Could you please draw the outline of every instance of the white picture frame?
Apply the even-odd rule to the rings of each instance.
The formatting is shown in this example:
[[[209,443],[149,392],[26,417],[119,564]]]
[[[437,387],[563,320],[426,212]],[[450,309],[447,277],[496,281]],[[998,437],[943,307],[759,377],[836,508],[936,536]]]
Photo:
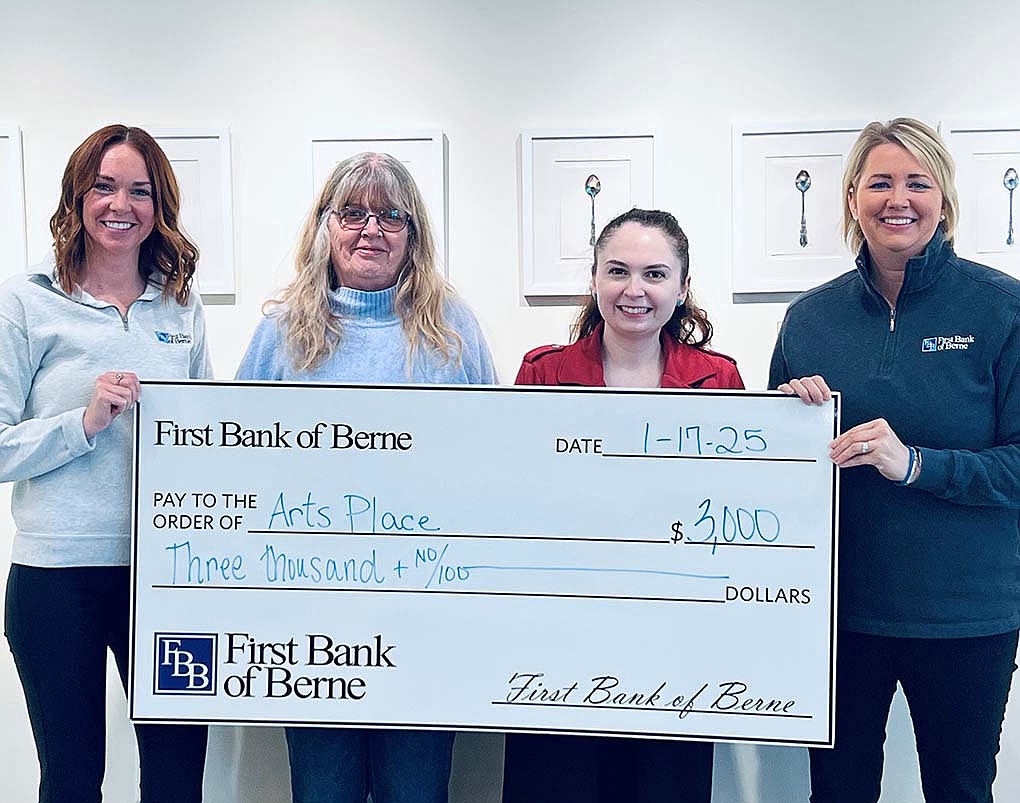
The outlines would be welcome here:
[[[233,303],[237,292],[234,256],[231,148],[229,128],[225,127],[193,128],[166,128],[154,127],[147,129],[160,145],[172,164],[181,192],[180,226],[198,246],[200,255],[195,277],[195,286],[205,301],[216,303]]]
[[[732,136],[733,250],[732,287],[733,294],[782,294],[790,297],[849,270],[853,262],[840,233],[840,221],[842,212],[841,179],[848,153],[866,123],[862,121],[842,121],[826,123],[734,123]],[[811,181],[798,185],[797,178],[804,170]]]
[[[959,199],[959,217],[953,246],[959,256],[999,269],[1020,279],[1020,186],[1010,193],[1004,182],[1006,171],[1012,169],[1020,177],[1020,120],[1004,121],[948,120],[941,122],[940,130],[956,164],[956,186]]]
[[[633,207],[654,208],[655,160],[655,134],[648,131],[559,129],[555,130],[524,130],[520,136],[521,160],[521,248],[522,294],[526,299],[534,297],[574,297],[588,294],[593,254],[591,237],[597,235],[609,220]],[[599,190],[593,196],[586,191],[586,179],[593,175],[599,177]]]
[[[366,151],[388,153],[401,161],[412,175],[424,199],[431,220],[436,243],[437,256],[444,276],[449,276],[448,257],[448,171],[447,167],[448,141],[442,130],[410,130],[406,131],[365,133],[358,135],[317,136],[312,138],[312,199],[316,198],[336,164],[346,158]]]
[[[26,272],[28,266],[27,237],[22,135],[20,127],[14,123],[0,122],[0,267],[4,278]]]

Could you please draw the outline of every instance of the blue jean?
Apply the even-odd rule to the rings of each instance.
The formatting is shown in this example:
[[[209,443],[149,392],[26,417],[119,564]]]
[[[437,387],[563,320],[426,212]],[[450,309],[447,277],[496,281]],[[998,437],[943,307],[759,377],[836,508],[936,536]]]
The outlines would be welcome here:
[[[99,803],[105,770],[107,650],[112,652],[125,687],[128,663],[129,571],[127,566],[102,567],[41,568],[13,564],[8,578],[5,617],[5,631],[24,690],[40,765],[39,803]],[[138,739],[142,803],[197,803],[201,801],[207,734],[206,726],[176,725],[139,725],[134,728]]]
[[[811,749],[811,803],[875,803],[880,797],[887,718],[897,683],[902,687],[910,710],[917,747],[925,803],[990,803],[1001,729],[1018,645],[1018,632],[975,638],[933,639],[890,638],[841,631],[838,640],[835,749]]]
[[[371,729],[311,728],[287,727],[285,731],[290,762],[293,803],[365,803],[370,791],[374,803],[447,803],[454,733],[450,732]]]
[[[510,733],[506,738],[502,803],[667,803],[711,803],[714,745],[710,743],[663,740]]]

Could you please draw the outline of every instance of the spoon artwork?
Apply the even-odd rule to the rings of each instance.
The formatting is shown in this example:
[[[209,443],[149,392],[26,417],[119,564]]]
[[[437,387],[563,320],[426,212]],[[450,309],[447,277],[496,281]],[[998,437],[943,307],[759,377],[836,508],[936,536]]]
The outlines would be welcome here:
[[[593,247],[595,244],[596,235],[595,222],[595,197],[601,190],[601,182],[597,175],[592,174],[587,177],[584,187],[586,194],[591,198],[591,229],[589,245]]]
[[[1005,171],[1003,178],[1003,185],[1009,192],[1009,223],[1006,244],[1010,246],[1014,245],[1013,228],[1013,193],[1020,183],[1017,171],[1011,167]]]
[[[795,181],[795,185],[802,195],[802,205],[800,227],[800,236],[799,243],[801,247],[806,247],[808,243],[805,210],[805,201],[806,193],[811,186],[812,181],[809,172],[805,170],[800,170],[796,176]]]

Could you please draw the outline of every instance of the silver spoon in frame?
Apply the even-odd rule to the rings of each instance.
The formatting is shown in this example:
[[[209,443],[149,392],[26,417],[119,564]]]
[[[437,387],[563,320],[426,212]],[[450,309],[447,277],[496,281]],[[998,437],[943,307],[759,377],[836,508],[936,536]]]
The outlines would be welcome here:
[[[802,169],[797,174],[795,180],[795,186],[800,191],[802,203],[800,227],[800,236],[799,243],[801,247],[806,247],[808,243],[805,208],[806,191],[811,187],[812,180],[808,171]]]
[[[589,245],[594,247],[595,243],[595,197],[601,190],[601,182],[597,175],[592,174],[587,177],[584,187],[585,193],[591,198],[591,221],[590,240]]]
[[[1020,184],[1017,171],[1011,167],[1005,171],[1003,178],[1003,185],[1009,192],[1009,220],[1006,244],[1012,246],[1014,242],[1013,231],[1013,192]]]

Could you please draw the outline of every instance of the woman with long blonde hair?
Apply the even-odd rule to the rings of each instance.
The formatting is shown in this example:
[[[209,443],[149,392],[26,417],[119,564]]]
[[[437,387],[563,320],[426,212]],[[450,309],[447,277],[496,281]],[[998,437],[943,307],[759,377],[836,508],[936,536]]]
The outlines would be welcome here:
[[[270,302],[237,373],[238,379],[347,382],[475,384],[496,382],[491,356],[474,316],[438,272],[429,220],[423,199],[410,174],[398,160],[387,154],[361,153],[338,164],[326,182],[303,228],[296,256],[296,275],[278,300]],[[286,728],[294,802],[304,803],[365,803],[370,791],[375,803],[446,803],[453,737],[450,732],[313,728]]]
[[[361,153],[338,164],[324,186],[302,229],[295,260],[296,275],[278,299],[266,303],[266,316],[257,329],[237,374],[246,378],[373,382],[491,383],[495,378],[491,356],[474,316],[440,274],[435,257],[435,243],[425,203],[409,172],[400,161],[384,153]]]

